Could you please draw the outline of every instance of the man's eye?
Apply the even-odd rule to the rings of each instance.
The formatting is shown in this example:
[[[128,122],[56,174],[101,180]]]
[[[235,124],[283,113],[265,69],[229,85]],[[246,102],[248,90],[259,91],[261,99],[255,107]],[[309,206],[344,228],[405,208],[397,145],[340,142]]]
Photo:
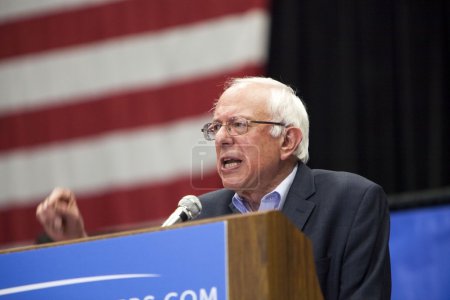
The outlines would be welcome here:
[[[237,121],[232,123],[232,127],[236,128],[237,129],[242,129],[246,127],[246,123],[242,121]]]
[[[209,129],[210,131],[215,132],[219,131],[222,125],[219,123],[214,123],[213,125],[212,123]]]

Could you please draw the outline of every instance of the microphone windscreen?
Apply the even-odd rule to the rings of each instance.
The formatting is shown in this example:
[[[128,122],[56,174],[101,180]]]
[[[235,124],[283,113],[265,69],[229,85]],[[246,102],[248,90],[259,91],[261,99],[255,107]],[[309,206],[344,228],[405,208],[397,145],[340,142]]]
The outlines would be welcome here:
[[[202,207],[200,200],[196,196],[192,195],[189,195],[185,196],[179,201],[178,206],[181,207],[185,207],[186,209],[189,213],[189,219],[193,219],[195,218],[201,213]]]

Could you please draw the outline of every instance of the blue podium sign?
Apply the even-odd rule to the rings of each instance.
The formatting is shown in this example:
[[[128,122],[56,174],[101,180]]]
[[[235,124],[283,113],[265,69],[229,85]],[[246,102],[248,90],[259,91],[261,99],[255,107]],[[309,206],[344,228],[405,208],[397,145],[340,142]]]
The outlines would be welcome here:
[[[210,300],[227,299],[227,268],[226,221],[152,232],[140,233],[44,248],[40,248],[19,252],[0,254],[0,299],[97,299],[120,300]]]

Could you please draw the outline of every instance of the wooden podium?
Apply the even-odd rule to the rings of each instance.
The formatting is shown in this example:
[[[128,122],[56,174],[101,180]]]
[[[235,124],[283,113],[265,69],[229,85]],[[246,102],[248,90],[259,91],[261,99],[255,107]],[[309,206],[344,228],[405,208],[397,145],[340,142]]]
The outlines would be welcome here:
[[[83,299],[150,300],[215,300],[219,299],[242,300],[266,300],[323,299],[316,275],[311,243],[280,211],[233,216],[190,222],[166,228],[155,228],[94,237],[66,243],[58,243],[0,251],[0,298],[6,295],[8,299]]]

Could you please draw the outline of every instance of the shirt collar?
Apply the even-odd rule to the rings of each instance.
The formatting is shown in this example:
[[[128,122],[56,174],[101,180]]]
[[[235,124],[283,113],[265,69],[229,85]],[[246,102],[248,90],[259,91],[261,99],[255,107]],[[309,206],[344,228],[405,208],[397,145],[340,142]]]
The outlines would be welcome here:
[[[272,191],[262,197],[260,205],[258,211],[277,210],[281,210],[286,200],[288,192],[292,184],[296,174],[299,165],[296,165],[289,175]],[[237,210],[242,213],[247,213],[252,211],[248,206],[245,200],[235,193],[232,199],[232,203]]]

